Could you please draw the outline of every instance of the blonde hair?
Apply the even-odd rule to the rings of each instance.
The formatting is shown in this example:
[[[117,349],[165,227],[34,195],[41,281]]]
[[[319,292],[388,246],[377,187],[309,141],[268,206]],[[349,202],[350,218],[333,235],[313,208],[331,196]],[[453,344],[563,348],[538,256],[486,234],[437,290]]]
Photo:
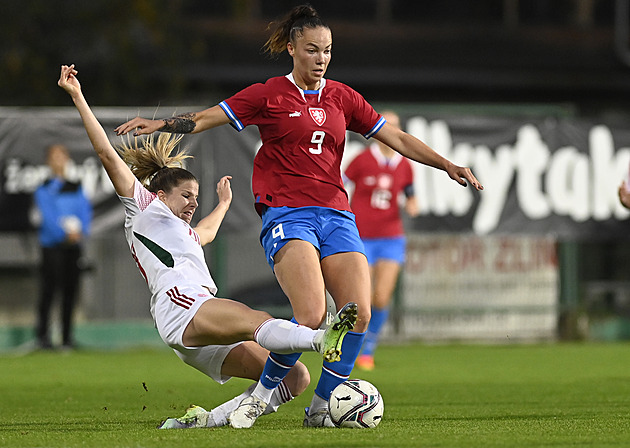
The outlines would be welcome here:
[[[124,162],[128,164],[135,177],[151,191],[156,192],[160,190],[169,191],[180,182],[184,180],[196,179],[193,174],[185,169],[185,159],[192,158],[185,149],[181,149],[176,154],[170,155],[184,136],[167,133],[159,133],[156,139],[155,134],[150,134],[147,138],[141,139],[140,148],[138,144],[138,137],[134,137],[132,142],[128,134],[126,140],[122,138],[122,143],[117,149]]]
[[[269,53],[270,56],[276,57],[286,49],[288,42],[295,42],[297,38],[301,36],[305,28],[318,28],[320,27],[329,28],[322,20],[316,10],[310,4],[306,4],[295,7],[280,20],[269,23],[268,29],[274,28],[273,32],[263,47],[263,51]]]

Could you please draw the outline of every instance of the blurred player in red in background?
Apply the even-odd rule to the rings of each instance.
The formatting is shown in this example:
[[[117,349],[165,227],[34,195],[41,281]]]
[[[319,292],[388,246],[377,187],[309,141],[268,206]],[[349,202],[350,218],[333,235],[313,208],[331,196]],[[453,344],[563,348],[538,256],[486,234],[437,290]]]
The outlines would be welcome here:
[[[332,426],[328,412],[328,400],[333,389],[349,377],[361,347],[370,318],[370,288],[369,269],[341,176],[341,165],[347,129],[384,142],[406,157],[445,171],[451,178],[463,186],[470,185],[478,190],[483,188],[469,169],[455,165],[416,138],[387,123],[360,94],[345,84],[324,78],[332,56],[332,32],[310,5],[294,7],[283,19],[272,24],[273,31],[265,46],[272,57],[287,51],[293,62],[291,73],[249,86],[219,104],[202,111],[160,120],[135,118],[119,126],[116,131],[120,136],[130,132],[138,135],[156,132],[197,133],[230,123],[239,132],[249,125],[257,126],[263,143],[254,160],[252,184],[256,208],[262,218],[261,242],[268,262],[291,304],[295,322],[317,329],[326,317],[326,289],[331,293],[338,310],[351,301],[357,304],[359,314],[355,328],[344,337],[340,361],[333,364],[324,362],[311,404],[305,411],[304,427]],[[283,355],[271,352],[260,381],[253,393],[231,417],[230,423],[239,427],[252,427],[276,385],[296,362],[300,354]]]
[[[369,146],[349,164],[344,174],[344,180],[354,183],[354,191],[351,202],[351,207],[356,217],[356,221],[368,261],[372,282],[371,320],[363,343],[362,352],[355,364],[359,368],[371,371],[374,367],[374,355],[381,330],[388,318],[390,304],[405,257],[405,239],[399,200],[402,193],[405,197],[404,209],[411,218],[420,214],[413,187],[413,171],[409,161],[387,145],[377,141]],[[394,111],[386,111],[381,114],[391,126],[400,127],[400,118]]]

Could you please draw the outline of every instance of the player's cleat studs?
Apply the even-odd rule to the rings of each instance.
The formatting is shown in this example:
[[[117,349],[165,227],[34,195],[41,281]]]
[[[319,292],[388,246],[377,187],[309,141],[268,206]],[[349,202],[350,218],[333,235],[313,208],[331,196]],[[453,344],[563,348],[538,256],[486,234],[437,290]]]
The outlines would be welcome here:
[[[340,309],[333,321],[325,331],[322,340],[320,348],[320,352],[326,362],[335,362],[341,360],[341,348],[344,338],[348,331],[352,330],[356,324],[358,312],[358,305],[353,302],[349,302]]]

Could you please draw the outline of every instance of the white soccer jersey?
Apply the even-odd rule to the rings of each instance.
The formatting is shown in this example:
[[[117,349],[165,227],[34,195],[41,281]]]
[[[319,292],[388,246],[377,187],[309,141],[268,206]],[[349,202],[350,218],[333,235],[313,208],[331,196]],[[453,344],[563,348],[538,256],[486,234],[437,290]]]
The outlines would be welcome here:
[[[206,263],[199,236],[190,225],[175,215],[155,194],[150,192],[136,179],[133,198],[119,197],[125,208],[125,234],[133,257],[148,285],[151,295],[151,310],[153,311],[157,297],[174,287],[189,285],[199,285],[207,288],[214,295],[217,290]]]

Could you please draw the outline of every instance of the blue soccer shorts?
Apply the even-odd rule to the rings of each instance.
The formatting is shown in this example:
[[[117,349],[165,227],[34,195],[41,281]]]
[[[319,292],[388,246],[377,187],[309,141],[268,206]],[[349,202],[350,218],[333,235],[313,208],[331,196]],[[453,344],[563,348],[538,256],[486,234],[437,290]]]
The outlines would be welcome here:
[[[309,242],[320,251],[320,259],[337,253],[348,252],[357,252],[365,254],[363,243],[360,238],[353,213],[324,207],[301,207],[297,208],[285,207],[268,207],[262,214],[262,228],[260,236],[260,241],[269,264],[274,270],[274,255],[290,240],[297,239]]]
[[[399,237],[381,238],[364,238],[363,241],[368,262],[370,266],[374,265],[378,260],[389,260],[394,261],[400,264],[404,264],[405,258],[406,240],[404,236]]]

